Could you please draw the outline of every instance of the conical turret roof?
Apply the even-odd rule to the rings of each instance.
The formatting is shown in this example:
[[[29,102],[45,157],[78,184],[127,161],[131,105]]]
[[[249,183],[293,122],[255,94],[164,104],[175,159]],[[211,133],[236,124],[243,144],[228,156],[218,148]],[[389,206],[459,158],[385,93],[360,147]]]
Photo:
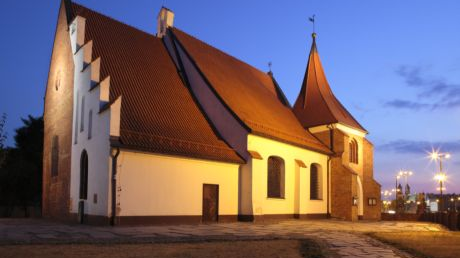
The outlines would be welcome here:
[[[316,46],[316,35],[314,32],[312,35],[313,40],[310,53],[307,67],[301,90],[294,105],[293,110],[303,127],[305,128],[336,123],[340,123],[362,131],[367,132],[336,98],[333,93],[327,81]]]

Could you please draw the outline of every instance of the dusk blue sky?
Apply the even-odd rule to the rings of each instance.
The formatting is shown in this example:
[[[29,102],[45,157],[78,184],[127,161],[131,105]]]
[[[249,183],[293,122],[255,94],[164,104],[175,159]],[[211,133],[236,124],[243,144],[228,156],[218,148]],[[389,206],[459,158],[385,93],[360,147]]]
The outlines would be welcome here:
[[[311,39],[312,27],[308,20],[309,15],[316,14],[316,25],[318,50],[330,85],[336,96],[370,133],[368,137],[375,145],[375,176],[385,190],[394,187],[394,179],[398,169],[411,169],[415,174],[408,180],[415,191],[436,191],[436,184],[433,179],[436,167],[426,156],[433,146],[452,153],[452,159],[445,162],[448,173],[447,192],[460,192],[460,1],[402,1],[398,0],[386,1],[312,1],[250,1],[246,0],[218,1],[141,0],[137,1],[127,1],[79,0],[78,3],[153,34],[156,29],[156,16],[161,6],[165,5],[175,12],[175,26],[224,51],[264,71],[268,70],[267,62],[272,61],[274,75],[291,103],[295,101],[304,75]],[[0,63],[1,88],[0,95],[0,113],[6,112],[8,116],[7,127],[9,134],[9,145],[13,144],[14,128],[21,125],[20,118],[31,114],[38,117],[43,111],[43,100],[60,1],[12,0],[1,0],[0,5],[1,50]]]

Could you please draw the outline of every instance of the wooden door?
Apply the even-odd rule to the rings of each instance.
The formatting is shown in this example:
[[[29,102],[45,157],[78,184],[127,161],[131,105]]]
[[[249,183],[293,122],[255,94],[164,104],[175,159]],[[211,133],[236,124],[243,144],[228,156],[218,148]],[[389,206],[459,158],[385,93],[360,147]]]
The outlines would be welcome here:
[[[202,206],[203,204],[202,217],[202,221],[206,223],[207,222],[217,222],[218,220],[218,207],[219,191],[219,187],[218,185],[208,184],[204,184],[203,187],[203,201]]]

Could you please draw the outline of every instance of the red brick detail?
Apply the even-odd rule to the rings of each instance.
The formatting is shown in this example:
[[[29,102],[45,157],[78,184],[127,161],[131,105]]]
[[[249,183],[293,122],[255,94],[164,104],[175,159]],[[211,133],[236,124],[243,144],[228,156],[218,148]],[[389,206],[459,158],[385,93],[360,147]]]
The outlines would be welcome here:
[[[381,220],[381,202],[380,198],[381,186],[374,180],[373,175],[373,146],[368,140],[364,139],[363,144],[363,151],[364,155],[363,160],[363,186],[364,206],[364,210],[363,219],[374,220]],[[375,206],[370,206],[368,203],[368,198],[376,198],[377,202]]]
[[[332,134],[332,140],[333,144],[332,149],[336,154],[331,161],[331,216],[337,218],[354,221],[358,219],[358,206],[352,206],[354,196],[358,197],[358,186],[357,177],[360,176],[359,171],[354,172],[349,165],[349,152],[348,148],[349,136],[338,129],[333,129]],[[371,220],[380,220],[380,185],[373,179],[373,147],[371,143],[364,138],[363,140],[362,175],[361,179],[363,188],[363,214],[362,219]],[[331,146],[331,135],[330,131],[325,131],[314,134],[319,140],[327,146]],[[368,198],[375,198],[377,202],[376,206],[369,206]]]
[[[45,97],[44,114],[44,139],[43,162],[43,183],[42,212],[44,217],[50,217],[62,220],[67,220],[69,216],[70,184],[71,153],[72,139],[73,86],[74,66],[65,10],[64,5],[61,3],[55,37]],[[58,135],[59,143],[58,176],[51,177],[51,152],[53,137]]]

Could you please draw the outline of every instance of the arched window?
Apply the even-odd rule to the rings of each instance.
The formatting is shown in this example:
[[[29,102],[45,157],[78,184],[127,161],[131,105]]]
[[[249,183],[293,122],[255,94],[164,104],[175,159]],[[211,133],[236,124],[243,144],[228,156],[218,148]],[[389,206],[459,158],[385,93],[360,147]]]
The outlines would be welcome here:
[[[267,197],[272,198],[284,198],[285,178],[285,169],[284,160],[279,157],[272,156],[268,158],[268,164],[267,187]]]
[[[313,200],[322,200],[322,175],[321,166],[318,164],[311,164],[310,169],[310,199]]]
[[[356,140],[354,139],[352,139],[349,143],[349,162],[352,163],[358,164],[358,144]]]
[[[80,161],[80,195],[79,193],[80,198],[85,200],[87,199],[88,191],[88,156],[86,150],[83,150]]]
[[[59,155],[59,140],[58,136],[54,135],[52,141],[51,160],[51,176],[54,177],[58,175],[58,171]]]

